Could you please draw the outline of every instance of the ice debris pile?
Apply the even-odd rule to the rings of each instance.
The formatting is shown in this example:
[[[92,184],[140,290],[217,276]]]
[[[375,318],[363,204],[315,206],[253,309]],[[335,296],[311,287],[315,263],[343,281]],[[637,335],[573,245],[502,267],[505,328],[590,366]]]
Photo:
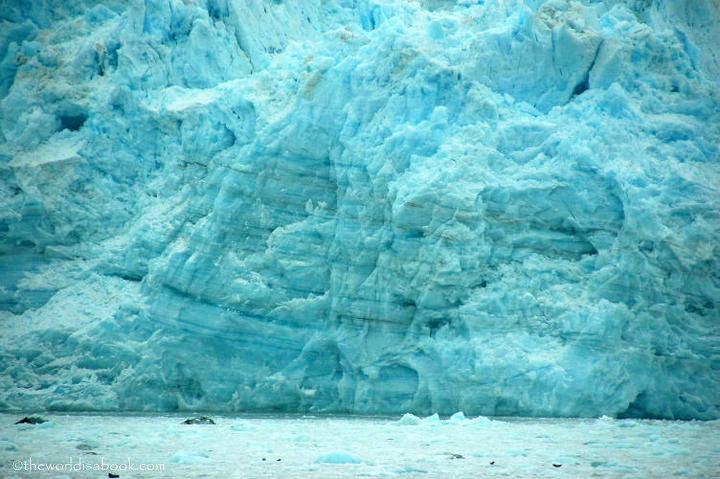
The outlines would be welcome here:
[[[716,0],[326,0],[219,0],[45,1],[3,0],[0,17],[0,409],[109,410],[257,410],[440,414],[645,417],[706,419],[720,416],[720,98],[720,11]]]

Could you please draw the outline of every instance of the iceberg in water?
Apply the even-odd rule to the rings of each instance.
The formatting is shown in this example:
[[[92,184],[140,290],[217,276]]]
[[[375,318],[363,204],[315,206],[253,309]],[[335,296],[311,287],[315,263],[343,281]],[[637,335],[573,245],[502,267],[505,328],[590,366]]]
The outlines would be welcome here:
[[[0,409],[111,410],[252,410],[432,414],[647,417],[708,419],[720,417],[720,88],[720,14],[714,0],[434,0],[274,1],[240,0],[26,1],[8,0],[0,18]]]

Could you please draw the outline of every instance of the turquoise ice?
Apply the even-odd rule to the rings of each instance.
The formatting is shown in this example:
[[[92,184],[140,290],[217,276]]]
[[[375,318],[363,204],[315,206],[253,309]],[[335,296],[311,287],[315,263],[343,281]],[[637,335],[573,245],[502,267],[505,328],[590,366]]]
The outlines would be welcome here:
[[[341,0],[218,0],[46,1],[3,0],[0,11],[0,409],[287,411],[493,415],[646,417],[707,420],[720,417],[720,55],[720,12],[715,0],[463,0],[459,1]]]

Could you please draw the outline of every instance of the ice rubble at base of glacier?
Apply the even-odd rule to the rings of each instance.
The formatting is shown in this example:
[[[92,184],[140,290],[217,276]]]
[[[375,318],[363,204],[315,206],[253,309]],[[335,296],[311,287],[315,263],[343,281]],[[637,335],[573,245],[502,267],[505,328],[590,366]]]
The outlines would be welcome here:
[[[273,1],[241,0],[50,1],[41,3],[7,0],[3,5],[0,39],[0,322],[0,408],[85,410],[257,410],[448,413],[460,410],[472,415],[616,416],[708,419],[720,415],[718,304],[720,299],[719,176],[720,112],[718,97],[720,18],[715,0],[645,1],[502,0],[413,2],[394,0]]]
[[[124,477],[133,465],[135,473],[143,466],[156,479],[175,479],[179,477],[231,477],[239,473],[244,477],[320,478],[397,477],[407,478],[448,477],[463,479],[506,477],[525,479],[556,477],[600,477],[607,479],[634,477],[677,477],[703,479],[715,475],[720,447],[720,421],[669,421],[625,419],[505,418],[459,418],[448,420],[434,416],[409,424],[388,418],[324,415],[213,414],[216,425],[192,426],[182,425],[183,413],[102,413],[42,413],[48,421],[41,425],[15,425],[17,414],[0,414],[0,450],[14,462],[12,471],[9,458],[0,468],[9,479],[38,478],[38,464],[54,465],[56,473],[70,472],[72,479],[98,478],[98,470],[110,470]]]

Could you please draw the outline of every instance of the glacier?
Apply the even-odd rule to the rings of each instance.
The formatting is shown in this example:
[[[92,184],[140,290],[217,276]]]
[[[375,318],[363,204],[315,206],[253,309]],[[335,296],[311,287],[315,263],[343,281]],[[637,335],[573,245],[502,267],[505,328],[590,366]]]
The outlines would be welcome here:
[[[0,0],[0,410],[153,411],[175,410],[449,414],[690,419],[720,418],[720,3],[716,0],[162,0]]]

